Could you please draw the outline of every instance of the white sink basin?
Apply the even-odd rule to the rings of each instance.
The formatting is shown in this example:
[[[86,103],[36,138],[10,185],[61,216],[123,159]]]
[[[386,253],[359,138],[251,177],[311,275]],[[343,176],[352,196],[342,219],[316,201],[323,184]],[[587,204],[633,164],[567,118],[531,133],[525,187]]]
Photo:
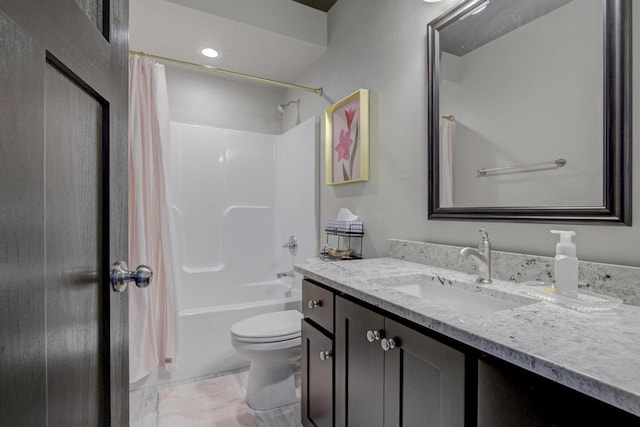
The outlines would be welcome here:
[[[400,276],[378,279],[373,282],[412,296],[433,302],[458,312],[471,315],[481,315],[514,308],[537,302],[538,301],[519,296],[484,288],[477,284],[446,280],[436,276],[424,275],[415,275],[411,276]]]

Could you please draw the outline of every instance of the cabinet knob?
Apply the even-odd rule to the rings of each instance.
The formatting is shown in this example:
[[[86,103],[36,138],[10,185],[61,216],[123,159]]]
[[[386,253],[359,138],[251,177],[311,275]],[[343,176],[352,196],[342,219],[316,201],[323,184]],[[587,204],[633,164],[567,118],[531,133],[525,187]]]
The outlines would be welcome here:
[[[322,301],[320,300],[309,300],[307,305],[309,309],[312,309],[323,306],[322,305]]]
[[[381,339],[381,331],[376,330],[374,331],[369,330],[366,334],[366,337],[369,342],[372,343]]]
[[[325,361],[331,359],[332,355],[332,351],[328,350],[330,351],[321,351],[319,355],[320,359],[320,360]]]
[[[398,344],[398,339],[396,338],[392,338],[386,339],[388,338],[383,338],[381,341],[381,345],[382,349],[386,352],[391,350],[395,348]]]

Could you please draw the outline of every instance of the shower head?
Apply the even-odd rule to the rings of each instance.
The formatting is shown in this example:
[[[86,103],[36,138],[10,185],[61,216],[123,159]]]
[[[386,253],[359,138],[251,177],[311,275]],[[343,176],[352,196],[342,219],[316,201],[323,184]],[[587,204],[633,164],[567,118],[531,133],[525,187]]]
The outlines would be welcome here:
[[[292,103],[295,103],[298,107],[298,109],[300,105],[300,101],[299,99],[297,100],[293,100],[283,104],[279,104],[277,107],[279,113],[284,114],[284,113]]]

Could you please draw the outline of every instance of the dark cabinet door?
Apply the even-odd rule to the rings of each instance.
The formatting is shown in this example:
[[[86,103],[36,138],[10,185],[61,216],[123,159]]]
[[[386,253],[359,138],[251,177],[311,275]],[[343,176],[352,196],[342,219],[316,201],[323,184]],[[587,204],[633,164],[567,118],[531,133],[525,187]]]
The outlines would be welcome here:
[[[513,426],[526,427],[549,426],[565,427],[580,426],[610,426],[623,427],[640,426],[640,418],[552,381],[502,361],[488,357],[482,357],[478,362],[478,427],[509,427]]]
[[[307,320],[302,320],[302,392],[301,400],[302,424],[306,427],[333,427],[333,340],[311,325]]]
[[[383,426],[384,351],[382,351],[379,341],[369,342],[367,338],[367,331],[382,331],[384,327],[384,317],[361,306],[350,302],[340,297],[336,297],[335,308],[335,367],[336,371],[335,384],[336,401],[335,402],[336,426],[351,427],[372,427]]]
[[[395,347],[385,352],[385,384],[384,389],[385,421],[384,425],[388,427],[394,426],[417,427],[464,426],[465,398],[465,355],[456,350],[392,320],[385,319],[385,339],[392,339]]]

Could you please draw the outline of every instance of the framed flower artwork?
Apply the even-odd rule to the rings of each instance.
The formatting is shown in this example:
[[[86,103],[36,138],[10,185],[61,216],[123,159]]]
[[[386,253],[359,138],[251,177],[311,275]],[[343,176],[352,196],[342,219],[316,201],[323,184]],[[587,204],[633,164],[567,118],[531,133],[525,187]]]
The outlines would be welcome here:
[[[325,112],[325,151],[326,185],[332,185],[368,181],[369,175],[369,92],[365,89],[360,89],[328,108]]]

